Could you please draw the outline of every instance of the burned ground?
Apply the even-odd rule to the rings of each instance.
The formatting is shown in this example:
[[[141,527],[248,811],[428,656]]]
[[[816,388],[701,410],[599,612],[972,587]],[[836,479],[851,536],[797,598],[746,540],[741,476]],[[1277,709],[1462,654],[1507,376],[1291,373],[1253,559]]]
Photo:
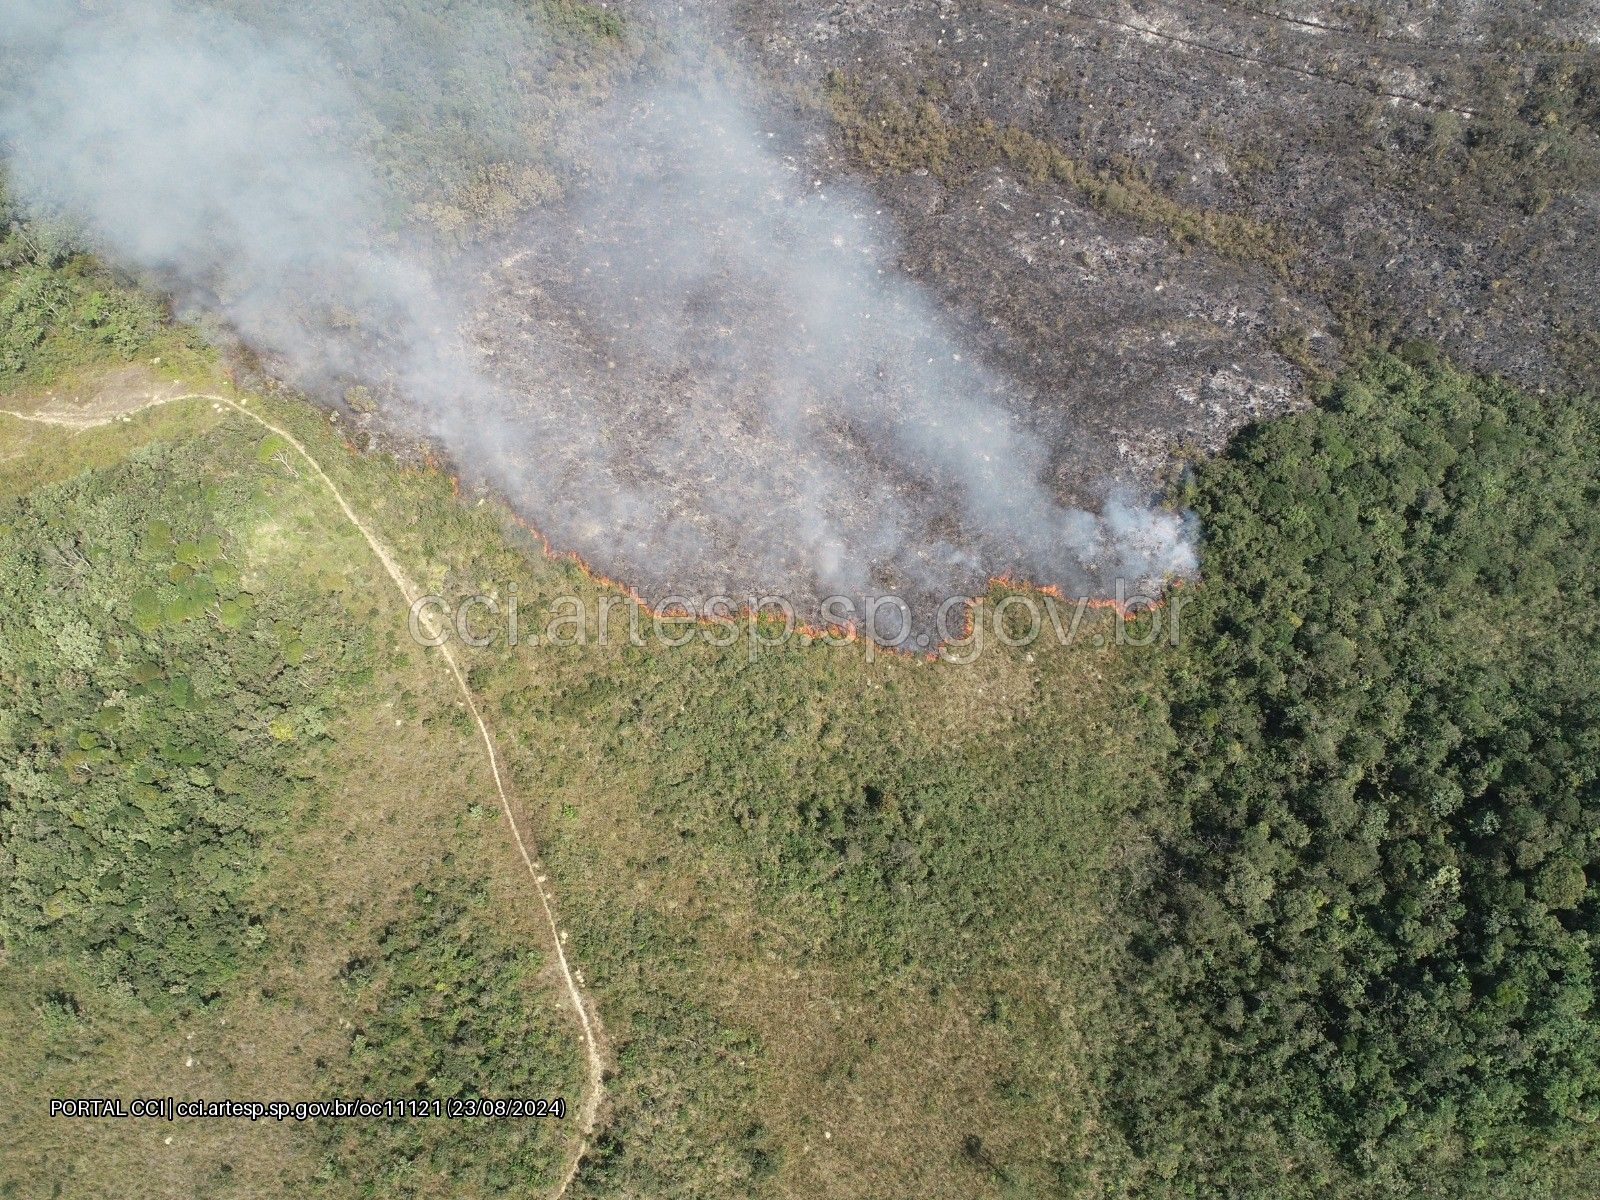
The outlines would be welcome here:
[[[1099,511],[1113,493],[1150,503],[1196,458],[1217,452],[1240,426],[1310,403],[1315,383],[1352,349],[1425,338],[1465,364],[1541,388],[1595,383],[1600,78],[1594,5],[1387,8],[1216,3],[1048,4],[1009,0],[822,6],[738,0],[707,74],[744,76],[743,110],[768,133],[776,177],[794,199],[839,197],[865,224],[876,270],[943,356],[968,360],[931,378],[882,365],[893,354],[864,333],[869,305],[840,304],[835,326],[806,334],[782,263],[744,271],[692,260],[719,241],[764,236],[706,221],[698,240],[661,247],[700,219],[692,200],[662,202],[674,148],[645,141],[566,153],[563,191],[527,226],[499,235],[475,269],[474,341],[502,394],[480,409],[474,436],[501,461],[481,479],[502,488],[558,544],[653,598],[786,594],[812,619],[820,595],[895,592],[922,606],[1006,572],[1103,595],[1119,575],[1153,581],[1171,562],[1142,572],[1085,533],[1068,552],[1041,552],[1014,519],[986,532],[955,499],[965,483],[907,463],[886,432],[977,404],[1013,423],[1029,444],[1018,479],[1037,466],[1038,505]],[[644,53],[619,107],[585,114],[579,140],[616,138],[654,105],[650,88],[695,69]],[[654,5],[621,6],[647,45]],[[620,192],[614,175],[655,156]]]
[[[1272,231],[1266,240],[1224,235],[1204,239],[1228,259],[1268,263],[1295,295],[1328,301],[1354,332],[1436,339],[1463,362],[1535,385],[1594,382],[1600,165],[1595,126],[1600,109],[1600,10],[1593,3],[1393,5],[989,0],[816,8],[773,0],[739,2],[740,29],[774,71],[847,94],[839,155],[887,176],[928,171],[935,184],[886,183],[915,247],[955,209],[975,211],[972,175],[1006,169],[1041,202],[1054,190],[1028,176],[1071,173],[1094,196],[1111,227],[1139,224],[1182,244],[1194,241],[1185,216],[1200,211]],[[1037,202],[987,211],[961,231],[975,259],[1001,260],[1026,231]],[[1061,257],[1058,310],[1071,310],[1071,243]],[[959,274],[946,282],[953,303],[970,291]],[[1219,269],[1249,278],[1242,264]]]

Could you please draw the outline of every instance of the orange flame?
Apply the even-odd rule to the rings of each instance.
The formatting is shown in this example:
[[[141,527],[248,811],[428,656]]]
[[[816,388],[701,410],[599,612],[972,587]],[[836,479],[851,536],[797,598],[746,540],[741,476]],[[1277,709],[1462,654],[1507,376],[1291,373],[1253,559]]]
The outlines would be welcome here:
[[[543,556],[552,561],[573,563],[594,585],[623,595],[653,619],[691,621],[702,627],[725,627],[761,617],[761,611],[745,603],[725,617],[710,616],[672,605],[660,608],[650,603],[633,586],[610,577],[590,565],[577,551],[557,549],[546,535],[528,519],[507,508],[507,517],[537,540]],[[1018,592],[1030,592],[1065,602],[1082,603],[1089,609],[1114,611],[1120,620],[1127,621],[1146,613],[1160,611],[1168,605],[1165,596],[1140,609],[1131,609],[1119,599],[1102,597],[1068,598],[1056,584],[1041,584],[1002,573],[988,578],[985,594],[965,598],[962,634],[952,641],[959,644],[972,636],[975,610],[982,604],[989,590],[999,587]],[[817,625],[796,621],[793,630],[814,641],[831,638],[846,642],[861,641],[862,634],[854,623]],[[924,652],[878,644],[878,650],[908,658],[938,661],[940,650],[953,643],[946,641]],[[441,471],[431,450],[425,453],[418,473],[435,474]],[[452,494],[458,498],[462,495],[459,475],[449,475]],[[1181,588],[1185,580],[1176,577],[1165,585],[1170,592]]]

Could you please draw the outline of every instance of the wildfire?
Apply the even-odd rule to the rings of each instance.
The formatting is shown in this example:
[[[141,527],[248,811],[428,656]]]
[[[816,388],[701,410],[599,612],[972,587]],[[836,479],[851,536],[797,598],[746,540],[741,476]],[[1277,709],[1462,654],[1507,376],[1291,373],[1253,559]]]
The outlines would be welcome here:
[[[558,549],[532,521],[508,509],[509,519],[535,539],[544,557],[554,562],[570,562],[598,587],[621,594],[655,620],[691,621],[701,626],[723,628],[748,620],[760,619],[764,611],[744,603],[724,616],[712,616],[674,605],[659,607],[650,603],[634,586],[610,577],[587,562],[576,550]],[[1116,598],[1100,597],[1070,598],[1056,584],[1041,584],[1004,573],[989,577],[984,594],[965,598],[962,634],[953,641],[958,643],[972,637],[975,615],[989,591],[997,587],[1016,592],[1028,592],[1095,610],[1112,610],[1122,622],[1166,608],[1166,597],[1134,609]],[[861,640],[861,632],[854,623],[817,625],[796,621],[793,630],[814,641],[828,639],[850,643]],[[885,652],[915,659],[937,661],[946,642],[925,651],[909,650],[895,646],[879,646]],[[431,451],[424,456],[421,473],[438,474],[442,472]],[[461,497],[460,477],[453,473],[449,477],[453,496]],[[1185,581],[1179,577],[1168,582],[1168,590],[1180,589]],[[355,447],[346,442],[347,448],[356,453]]]
[[[654,619],[688,621],[707,627],[724,627],[761,616],[763,611],[743,603],[723,618],[696,612],[678,605],[656,606],[649,602],[633,586],[609,576],[591,565],[577,551],[557,549],[546,535],[528,519],[514,512],[508,512],[510,520],[536,539],[544,556],[549,560],[573,563],[591,582],[602,588],[620,593]],[[861,636],[854,626],[830,625],[819,626],[797,621],[794,626],[797,632],[814,639],[828,637],[853,642]]]
[[[1168,603],[1164,597],[1136,609],[1115,598],[1095,597],[1071,598],[1064,594],[1057,584],[1041,584],[1002,573],[988,578],[985,594],[967,598],[965,602],[965,616],[960,637],[955,642],[965,641],[972,636],[974,615],[986,598],[988,591],[997,587],[1016,592],[1029,592],[1068,603],[1081,604],[1089,610],[1112,610],[1121,621],[1130,621],[1141,615],[1165,609]],[[1183,578],[1174,578],[1167,583],[1168,590],[1176,590],[1183,587]],[[939,647],[923,656],[931,660],[937,660]]]

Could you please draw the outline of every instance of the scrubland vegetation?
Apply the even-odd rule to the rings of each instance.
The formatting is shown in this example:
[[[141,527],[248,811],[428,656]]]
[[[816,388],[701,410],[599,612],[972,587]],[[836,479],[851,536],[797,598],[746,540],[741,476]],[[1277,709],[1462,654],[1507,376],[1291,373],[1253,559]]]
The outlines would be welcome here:
[[[193,344],[193,333],[168,323],[163,306],[153,297],[130,287],[75,243],[66,227],[26,219],[9,198],[0,178],[0,389],[9,392],[59,382],[62,378],[149,355],[183,357]]]
[[[299,743],[320,738],[351,686],[371,677],[369,631],[341,632],[318,586],[339,581],[312,579],[295,588],[263,588],[235,531],[267,519],[266,509],[250,506],[251,472],[223,473],[192,447],[155,445],[120,465],[33,493],[8,512],[3,551],[8,634],[3,649],[8,688],[7,925],[13,945],[91,953],[102,976],[156,1005],[214,997],[260,940],[260,917],[246,902],[265,839],[279,834]],[[217,517],[237,513],[233,530]]]
[[[1415,344],[1346,373],[1313,411],[1253,430],[1198,475],[1188,499],[1207,521],[1205,581],[1184,600],[1181,646],[1000,649],[963,669],[797,643],[747,660],[744,647],[632,648],[619,628],[606,645],[480,650],[471,670],[541,834],[616,1054],[610,1110],[577,1194],[874,1194],[888,1187],[958,1195],[1411,1195],[1433,1183],[1453,1195],[1493,1195],[1508,1177],[1544,1195],[1580,1195],[1594,1168],[1595,553],[1593,416],[1584,397],[1537,396],[1455,371]],[[556,596],[598,590],[576,567],[530,558],[491,508],[462,508],[442,477],[361,470],[364,501],[442,595],[467,595],[518,583],[529,627]]]
[[[404,606],[331,500],[277,438],[195,400],[89,430],[48,429],[1,416],[3,445],[46,481],[0,505],[0,590],[6,609],[0,646],[0,759],[0,1048],[7,1079],[0,1195],[123,1196],[130,1174],[151,1194],[483,1195],[560,1176],[573,1145],[571,1126],[554,1121],[191,1122],[50,1120],[50,1096],[169,1095],[268,1100],[341,1096],[576,1096],[582,1080],[570,1020],[548,983],[540,925],[526,907],[525,876],[485,799],[494,795],[478,745],[464,736],[454,684],[406,640]]]

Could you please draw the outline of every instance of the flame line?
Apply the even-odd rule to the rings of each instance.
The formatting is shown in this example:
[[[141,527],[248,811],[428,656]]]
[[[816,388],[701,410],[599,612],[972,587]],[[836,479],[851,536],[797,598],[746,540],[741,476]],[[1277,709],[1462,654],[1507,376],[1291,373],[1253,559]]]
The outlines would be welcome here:
[[[556,548],[551,539],[531,520],[506,506],[505,517],[536,539],[543,556],[550,561],[575,565],[586,578],[599,587],[621,594],[655,620],[690,621],[701,627],[722,628],[761,617],[762,610],[745,602],[724,617],[709,616],[673,605],[662,608],[649,602],[634,586],[595,569],[577,550]],[[1042,584],[1003,573],[987,577],[985,593],[962,598],[965,611],[961,636],[942,641],[927,650],[909,650],[902,647],[873,642],[879,651],[913,659],[938,661],[944,649],[972,637],[975,612],[994,588],[1037,594],[1066,603],[1081,604],[1089,610],[1112,610],[1124,622],[1168,607],[1166,594],[1136,609],[1113,597],[1069,597],[1056,584]],[[792,630],[813,640],[854,643],[865,637],[854,623],[817,625],[793,620]],[[411,469],[434,474],[444,474],[431,452],[423,456],[424,467]],[[453,496],[462,497],[460,476],[448,474]],[[1180,576],[1164,583],[1165,592],[1177,590],[1185,584]],[[346,442],[353,454],[360,450]]]

